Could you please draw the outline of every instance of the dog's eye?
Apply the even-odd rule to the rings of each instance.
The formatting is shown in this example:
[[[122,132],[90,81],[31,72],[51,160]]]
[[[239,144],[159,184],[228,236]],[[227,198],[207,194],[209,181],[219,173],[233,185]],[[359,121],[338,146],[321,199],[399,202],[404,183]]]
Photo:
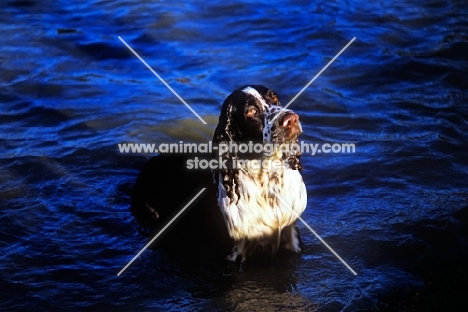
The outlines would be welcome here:
[[[247,116],[250,117],[254,117],[257,113],[258,112],[257,108],[253,107],[250,107],[247,112]]]

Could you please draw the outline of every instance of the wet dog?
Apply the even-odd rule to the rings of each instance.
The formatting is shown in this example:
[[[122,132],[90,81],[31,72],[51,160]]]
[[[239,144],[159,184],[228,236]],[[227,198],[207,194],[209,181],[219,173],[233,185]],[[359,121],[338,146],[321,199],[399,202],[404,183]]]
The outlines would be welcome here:
[[[131,212],[143,226],[161,229],[203,186],[207,189],[174,223],[162,239],[170,242],[172,246],[182,244],[198,250],[202,246],[219,246],[228,253],[227,259],[232,261],[245,260],[249,255],[264,254],[274,255],[280,247],[296,252],[301,250],[301,241],[294,222],[306,208],[307,196],[306,189],[300,173],[302,168],[299,150],[279,148],[297,143],[298,137],[302,131],[298,115],[290,110],[283,109],[275,91],[259,85],[248,85],[235,90],[227,97],[222,106],[218,124],[213,137],[213,154],[208,156],[218,161],[219,167],[204,170],[187,168],[188,162],[196,157],[207,158],[207,154],[161,155],[152,158],[141,171],[133,188]],[[242,150],[240,145],[263,148]]]
[[[275,92],[263,86],[251,85],[237,89],[225,100],[212,143],[218,147],[217,157],[226,160],[229,168],[214,170],[214,177],[217,188],[217,201],[230,236],[234,241],[234,247],[227,259],[234,261],[239,257],[244,261],[247,256],[260,253],[275,254],[280,246],[295,252],[300,252],[300,238],[294,223],[306,207],[307,197],[305,184],[299,171],[302,167],[299,159],[300,152],[291,148],[296,143],[302,131],[298,115],[290,110],[284,110]],[[264,149],[250,150],[246,146],[260,146]],[[241,153],[239,147],[243,145],[247,152]]]

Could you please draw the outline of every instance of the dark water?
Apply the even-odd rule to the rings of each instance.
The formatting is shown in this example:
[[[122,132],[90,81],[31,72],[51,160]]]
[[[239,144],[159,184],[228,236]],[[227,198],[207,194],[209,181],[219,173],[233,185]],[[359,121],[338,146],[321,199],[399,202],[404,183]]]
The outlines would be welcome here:
[[[430,276],[453,269],[466,275],[468,268],[467,158],[468,112],[468,38],[467,9],[463,1],[426,1],[426,5],[399,1],[382,4],[341,1],[310,5],[301,1],[224,4],[174,2],[82,1],[6,1],[0,14],[2,46],[0,56],[1,88],[0,189],[0,306],[5,310],[70,309],[246,311],[296,310],[351,311],[380,308],[386,295],[396,290],[417,289],[431,282]],[[357,153],[303,155],[304,177],[308,185],[309,203],[303,217],[359,274],[354,277],[303,225],[299,225],[306,248],[301,255],[280,257],[269,265],[257,267],[226,279],[215,265],[192,264],[189,258],[175,261],[162,250],[148,250],[119,277],[115,274],[148,242],[129,213],[130,188],[149,155],[119,153],[117,143],[201,142],[211,137],[222,100],[235,88],[246,83],[264,84],[277,91],[283,103],[289,102],[354,36],[356,40],[291,106],[301,117],[305,143],[354,142]],[[205,127],[118,39],[120,35],[209,123]],[[466,283],[455,287],[466,290]]]

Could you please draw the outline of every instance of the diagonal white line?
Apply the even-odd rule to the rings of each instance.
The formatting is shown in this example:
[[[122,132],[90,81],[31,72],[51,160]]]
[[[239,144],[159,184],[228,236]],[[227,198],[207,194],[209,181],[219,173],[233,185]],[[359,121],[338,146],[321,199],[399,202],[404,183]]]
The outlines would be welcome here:
[[[346,46],[327,63],[324,68],[310,80],[308,84],[304,87],[292,98],[282,109],[282,111],[283,111],[293,103],[310,85],[328,68],[345,50],[349,47],[356,38],[357,37],[353,37]],[[272,124],[275,119],[280,115],[278,113],[268,124]]]
[[[275,194],[283,203],[286,207],[288,207],[305,226],[322,242],[338,259],[355,275],[357,275],[357,273],[340,257],[325,241],[321,238],[319,234],[314,231],[296,212],[295,213],[292,209],[281,197],[276,194]]]
[[[202,192],[206,190],[206,188],[203,188],[188,204],[183,208],[181,210],[175,217],[171,219],[165,227],[154,237],[148,242],[138,254],[134,256],[130,262],[116,275],[119,276],[137,259],[154,241],[172,224],[199,196]]]
[[[164,85],[189,109],[202,123],[206,125],[207,123],[197,114],[175,90],[156,72],[131,48],[125,41],[124,39],[119,36],[118,35],[119,40],[140,60]]]

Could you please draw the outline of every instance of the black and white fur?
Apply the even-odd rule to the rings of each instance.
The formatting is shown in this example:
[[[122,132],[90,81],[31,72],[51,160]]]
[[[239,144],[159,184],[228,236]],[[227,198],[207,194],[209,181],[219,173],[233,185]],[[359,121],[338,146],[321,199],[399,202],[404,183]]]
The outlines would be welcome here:
[[[218,158],[227,160],[228,168],[213,171],[214,181],[217,187],[217,201],[230,236],[234,241],[234,246],[227,260],[236,261],[239,257],[243,261],[249,256],[255,254],[275,254],[280,246],[295,252],[300,252],[300,237],[295,225],[297,219],[306,208],[307,198],[306,188],[299,170],[303,168],[299,160],[300,154],[277,151],[270,156],[260,153],[241,154],[230,151],[217,154]],[[214,146],[224,143],[234,142],[238,144],[251,142],[277,144],[285,143],[289,144],[297,142],[297,137],[302,131],[297,115],[290,110],[283,110],[275,92],[263,86],[251,85],[236,89],[224,102],[213,140]],[[270,160],[279,160],[284,164],[277,168],[249,167],[233,168],[233,163],[241,158],[248,163],[255,161]]]

